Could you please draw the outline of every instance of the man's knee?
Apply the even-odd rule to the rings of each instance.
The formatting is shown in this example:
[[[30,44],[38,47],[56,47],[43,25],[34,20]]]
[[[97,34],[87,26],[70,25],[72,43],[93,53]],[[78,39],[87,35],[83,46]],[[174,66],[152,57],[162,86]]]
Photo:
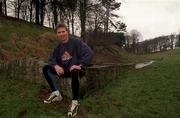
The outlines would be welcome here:
[[[42,68],[44,74],[47,73],[48,69],[49,69],[49,65],[47,65],[43,66],[43,70]]]
[[[80,70],[75,69],[71,71],[71,75],[74,76],[78,76],[80,71]]]
[[[85,70],[79,70],[75,69],[71,71],[71,75],[74,76],[79,76],[80,78],[84,76],[85,76]]]

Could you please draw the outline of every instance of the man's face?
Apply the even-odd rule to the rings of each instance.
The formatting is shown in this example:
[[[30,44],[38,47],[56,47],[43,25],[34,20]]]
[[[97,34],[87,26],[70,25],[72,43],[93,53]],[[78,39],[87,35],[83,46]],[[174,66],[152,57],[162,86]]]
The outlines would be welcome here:
[[[58,40],[59,38],[62,42],[66,42],[68,39],[68,34],[67,30],[63,27],[61,27],[57,29],[57,34]]]

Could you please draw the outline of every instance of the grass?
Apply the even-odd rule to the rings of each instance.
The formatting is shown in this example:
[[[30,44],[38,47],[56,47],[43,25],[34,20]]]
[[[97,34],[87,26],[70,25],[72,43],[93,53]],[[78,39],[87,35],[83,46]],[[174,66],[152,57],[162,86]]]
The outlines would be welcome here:
[[[0,54],[0,63],[3,63],[10,60],[14,59],[18,57],[24,57],[26,56],[43,58],[47,58],[48,54],[52,51],[52,49],[56,42],[56,38],[55,34],[52,29],[44,27],[30,23],[20,20],[15,19],[10,17],[0,17],[0,49],[1,47]]]
[[[151,58],[159,60],[154,63],[154,64],[143,69],[135,70],[129,70],[123,77],[125,78],[120,77],[116,82],[110,83],[104,88],[98,91],[92,95],[79,101],[81,102],[80,110],[80,114],[76,117],[83,118],[180,118],[180,73],[179,75],[180,69],[180,49],[175,49],[177,50],[173,50],[161,53],[157,53],[149,55],[144,55],[140,58],[153,59]],[[42,99],[39,99],[38,95],[42,85],[35,85],[23,80],[5,79],[0,78],[0,84],[1,82],[0,91],[0,107],[1,105],[0,113],[0,117],[5,118],[11,118],[18,117],[23,114],[28,118],[48,118],[65,117],[69,103],[68,103],[63,106],[61,102],[56,105],[46,105],[42,103]],[[161,58],[161,60],[157,59]]]
[[[54,111],[44,104],[42,102],[39,98],[38,100],[38,95],[40,87],[40,85],[36,85],[32,84],[27,81],[22,80],[10,79],[2,79],[1,77],[0,82],[2,83],[0,87],[0,97],[1,95],[0,102],[1,100],[0,105],[1,106],[0,113],[0,118],[13,118],[17,117],[17,118],[21,117],[36,118],[45,118],[54,117],[55,111]],[[55,112],[57,112],[56,115],[57,116],[61,117],[63,113],[58,113],[58,111]]]
[[[48,31],[48,32],[52,32],[53,31],[48,28],[43,27],[36,25],[23,21],[15,19],[8,17],[0,17],[0,32],[1,38],[3,41],[7,41],[7,39],[11,38],[12,35],[16,34],[20,36],[25,36],[30,35],[34,38],[36,38],[38,35]]]
[[[100,91],[95,95],[90,97],[83,101],[84,105],[84,108],[88,108],[89,114],[92,114],[98,118],[107,118],[111,117],[116,118],[179,118],[180,116],[180,76],[179,72],[180,70],[180,49],[172,51],[150,55],[151,57],[156,58],[160,57],[164,59],[157,62],[151,66],[144,69],[136,70],[131,71],[127,72],[126,77],[115,82],[107,86],[107,87]],[[145,56],[148,58],[149,54]]]

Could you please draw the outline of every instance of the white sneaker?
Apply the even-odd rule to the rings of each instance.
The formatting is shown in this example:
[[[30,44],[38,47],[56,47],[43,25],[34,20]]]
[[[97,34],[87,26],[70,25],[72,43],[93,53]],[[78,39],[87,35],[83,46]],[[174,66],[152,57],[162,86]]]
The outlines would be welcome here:
[[[47,100],[44,100],[44,103],[48,103],[47,104],[51,103],[55,101],[61,101],[63,98],[58,90],[52,92]]]
[[[68,112],[68,116],[73,117],[77,114],[78,108],[79,104],[80,105],[77,100],[72,100],[72,103]]]

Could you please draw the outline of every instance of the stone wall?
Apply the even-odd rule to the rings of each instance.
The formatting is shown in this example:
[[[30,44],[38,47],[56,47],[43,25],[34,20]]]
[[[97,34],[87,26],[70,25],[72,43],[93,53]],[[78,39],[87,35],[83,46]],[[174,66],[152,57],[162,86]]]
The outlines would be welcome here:
[[[42,75],[42,69],[41,69],[45,63],[42,61],[40,61],[34,58],[21,58],[19,59],[10,61],[10,62],[2,64],[0,64],[0,74],[6,78],[11,78],[22,79],[29,80],[34,83],[40,83],[43,81],[41,80],[43,76]]]
[[[106,64],[104,65],[94,65],[90,67],[88,67],[86,74],[86,76],[80,79],[80,95],[82,96],[91,94],[97,90],[102,88],[108,84],[108,83],[113,81],[123,76],[124,76],[127,71],[128,70],[134,68],[134,64]],[[34,58],[23,58],[16,60],[11,60],[13,61],[4,64],[0,64],[0,75],[5,77],[6,78],[24,79],[29,81],[33,83],[37,83],[48,86],[47,85],[46,80],[42,78],[44,78],[42,72],[42,67],[47,63],[45,63]],[[57,79],[58,85],[60,85],[60,91],[61,89],[63,93],[69,96],[70,94],[71,96],[71,86],[70,88],[71,79],[69,78],[64,78],[60,79]]]

